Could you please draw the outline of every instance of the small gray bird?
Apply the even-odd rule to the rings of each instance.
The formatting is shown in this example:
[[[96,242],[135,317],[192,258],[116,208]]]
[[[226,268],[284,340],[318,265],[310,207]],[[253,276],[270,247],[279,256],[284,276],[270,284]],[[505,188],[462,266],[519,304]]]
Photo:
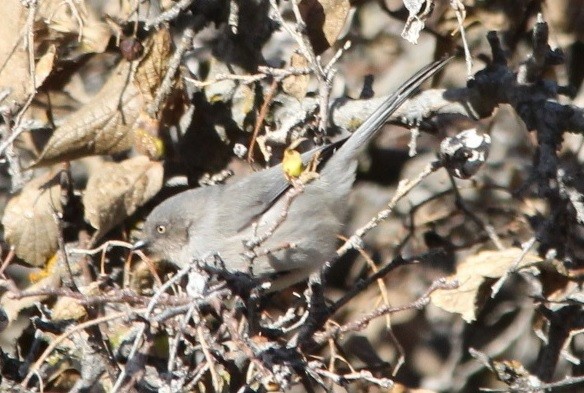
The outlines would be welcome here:
[[[135,244],[135,248],[146,247],[151,255],[165,259],[181,267],[196,261],[206,263],[231,272],[243,272],[260,281],[272,283],[270,290],[276,290],[303,280],[334,256],[346,211],[347,198],[355,178],[358,153],[376,133],[392,114],[422,83],[444,67],[451,57],[435,62],[421,69],[376,109],[342,145],[319,164],[319,175],[289,193],[290,183],[285,177],[281,164],[256,173],[229,184],[211,186],[184,191],[166,200],[156,207],[147,218],[143,230],[143,238]],[[307,161],[318,151],[323,158],[326,148],[320,148],[304,154],[302,159]],[[336,148],[340,144],[328,145]]]

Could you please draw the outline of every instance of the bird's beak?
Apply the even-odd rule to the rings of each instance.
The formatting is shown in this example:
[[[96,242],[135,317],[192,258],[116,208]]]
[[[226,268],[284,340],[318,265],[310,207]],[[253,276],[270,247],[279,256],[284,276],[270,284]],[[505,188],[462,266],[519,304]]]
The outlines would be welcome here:
[[[135,251],[143,249],[148,246],[148,242],[142,238],[134,243],[132,247],[132,251]]]

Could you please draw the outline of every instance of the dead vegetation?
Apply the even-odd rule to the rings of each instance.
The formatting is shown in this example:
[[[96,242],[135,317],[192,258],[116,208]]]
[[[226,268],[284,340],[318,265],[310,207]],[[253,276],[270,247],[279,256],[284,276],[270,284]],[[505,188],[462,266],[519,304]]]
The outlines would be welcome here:
[[[584,265],[584,142],[582,13],[579,1],[356,0],[4,0],[0,28],[0,202],[2,207],[0,329],[1,391],[102,392],[141,391],[311,391],[476,392],[480,388],[517,392],[582,391],[584,313],[580,274]],[[336,259],[305,283],[268,295],[244,277],[232,277],[220,271],[206,271],[214,280],[203,296],[191,296],[189,277],[198,264],[181,268],[130,250],[145,217],[162,200],[187,188],[224,182],[285,160],[288,177],[303,169],[296,153],[340,139],[355,129],[402,82],[418,68],[461,47],[460,55],[429,85],[399,109],[363,157]]]

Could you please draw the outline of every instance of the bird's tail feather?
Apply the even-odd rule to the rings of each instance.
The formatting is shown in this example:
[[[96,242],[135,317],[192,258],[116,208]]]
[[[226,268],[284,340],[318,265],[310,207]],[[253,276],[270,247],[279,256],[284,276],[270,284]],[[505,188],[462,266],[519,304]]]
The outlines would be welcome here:
[[[454,57],[448,56],[434,62],[421,69],[404,83],[379,106],[359,127],[338,150],[331,158],[322,171],[332,170],[337,173],[351,163],[359,152],[376,133],[389,118],[415,91],[420,85],[439,71]]]

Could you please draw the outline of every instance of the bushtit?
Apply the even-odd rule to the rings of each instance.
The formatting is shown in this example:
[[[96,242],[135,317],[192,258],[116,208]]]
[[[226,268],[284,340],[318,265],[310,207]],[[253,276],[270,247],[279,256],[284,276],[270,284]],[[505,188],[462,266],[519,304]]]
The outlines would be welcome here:
[[[306,161],[317,152],[324,160],[319,164],[318,175],[289,191],[292,186],[285,177],[281,164],[258,172],[229,184],[211,186],[184,191],[166,200],[156,207],[146,219],[141,240],[136,243],[135,248],[146,246],[151,255],[165,259],[181,267],[197,261],[231,272],[243,272],[260,281],[270,282],[273,290],[293,284],[306,278],[334,256],[346,211],[347,198],[354,181],[359,151],[376,133],[392,114],[422,83],[444,67],[451,58],[445,58],[422,68],[374,111],[352,135],[325,159],[326,148],[316,149],[301,156]]]

